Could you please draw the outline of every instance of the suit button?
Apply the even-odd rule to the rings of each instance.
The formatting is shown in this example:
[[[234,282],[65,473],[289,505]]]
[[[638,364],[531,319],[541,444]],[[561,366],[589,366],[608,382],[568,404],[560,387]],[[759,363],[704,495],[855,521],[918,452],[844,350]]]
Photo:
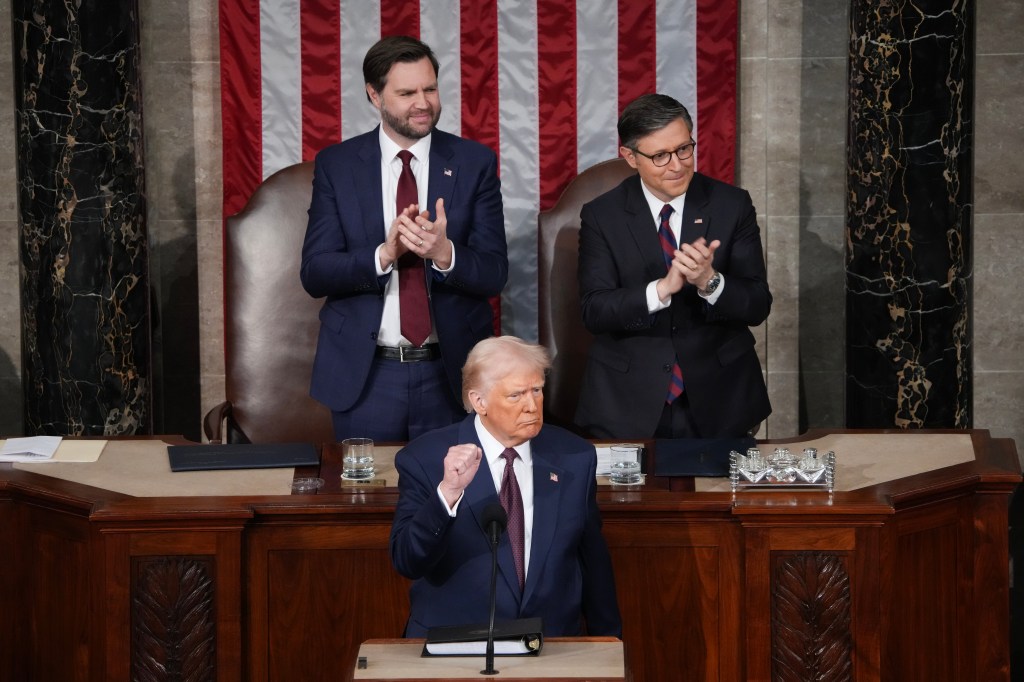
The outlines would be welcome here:
[[[370,334],[371,339],[376,340],[378,335],[379,334],[375,331]]]
[[[663,365],[663,371],[669,374],[672,370],[672,365],[670,364],[667,364]]]

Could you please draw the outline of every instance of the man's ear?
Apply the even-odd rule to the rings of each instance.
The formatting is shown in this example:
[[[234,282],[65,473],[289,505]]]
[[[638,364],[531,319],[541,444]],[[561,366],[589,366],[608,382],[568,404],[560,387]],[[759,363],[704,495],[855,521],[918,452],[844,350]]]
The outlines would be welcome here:
[[[477,414],[486,415],[486,401],[482,394],[478,391],[474,390],[470,390],[467,395],[474,410]]]
[[[367,96],[370,101],[375,107],[379,109],[381,105],[380,102],[380,95],[370,84],[366,84],[365,88]]]
[[[635,156],[632,150],[628,147],[624,146],[620,146],[619,151],[620,154],[634,170],[637,168],[637,164]]]

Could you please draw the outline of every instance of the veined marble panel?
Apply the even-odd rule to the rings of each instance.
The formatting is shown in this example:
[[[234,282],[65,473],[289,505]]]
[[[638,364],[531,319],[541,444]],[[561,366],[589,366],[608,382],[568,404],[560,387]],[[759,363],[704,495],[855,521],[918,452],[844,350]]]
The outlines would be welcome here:
[[[926,14],[917,3],[897,1],[855,0],[851,6],[848,159],[847,247],[847,425],[851,427],[971,427],[971,332],[970,325],[973,109],[973,4],[951,1],[929,3]]]
[[[22,281],[21,296],[27,427],[29,433],[109,435],[151,432],[149,296],[139,68],[138,14],[135,2],[73,4],[15,0],[12,6],[14,30]]]

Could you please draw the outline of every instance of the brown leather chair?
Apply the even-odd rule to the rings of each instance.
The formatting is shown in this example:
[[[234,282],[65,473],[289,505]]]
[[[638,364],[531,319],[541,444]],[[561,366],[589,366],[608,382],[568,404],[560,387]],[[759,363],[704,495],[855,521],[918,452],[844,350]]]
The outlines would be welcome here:
[[[243,211],[227,219],[224,249],[226,401],[212,409],[204,419],[204,433],[211,442],[328,442],[334,440],[330,411],[308,396],[310,377],[319,326],[318,316],[322,301],[308,296],[299,280],[300,258],[312,188],[312,162],[288,166],[265,180],[255,191]]]
[[[622,180],[635,172],[623,158],[616,158],[588,168],[571,181],[553,208],[539,215],[538,235],[539,241],[538,284],[539,306],[539,341],[552,355],[552,367],[546,381],[545,398],[545,420],[577,431],[573,421],[591,336],[582,323],[577,275],[580,211],[583,204],[618,185]]]

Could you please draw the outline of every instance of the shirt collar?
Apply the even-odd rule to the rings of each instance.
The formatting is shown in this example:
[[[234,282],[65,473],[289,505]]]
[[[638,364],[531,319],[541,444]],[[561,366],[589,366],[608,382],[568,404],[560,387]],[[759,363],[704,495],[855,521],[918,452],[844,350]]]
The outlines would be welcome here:
[[[641,178],[641,187],[655,221],[658,222],[663,207],[667,203],[674,209],[674,214],[678,214],[681,218],[685,202],[685,193],[673,199],[669,202],[665,202],[654,195]]]

